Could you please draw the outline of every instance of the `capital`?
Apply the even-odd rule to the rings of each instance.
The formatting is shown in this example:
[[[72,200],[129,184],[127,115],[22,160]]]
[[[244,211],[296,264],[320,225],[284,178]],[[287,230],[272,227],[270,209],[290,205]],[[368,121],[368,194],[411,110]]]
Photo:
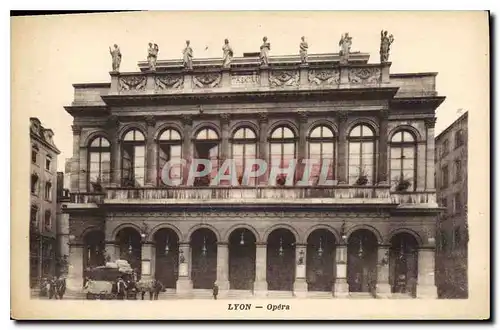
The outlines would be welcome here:
[[[231,116],[229,113],[222,113],[220,116],[221,123],[224,124],[228,124],[230,122]]]
[[[156,120],[154,116],[152,115],[146,115],[144,119],[146,123],[148,126],[152,126],[154,127],[156,123]]]
[[[260,123],[267,123],[268,121],[268,117],[267,113],[261,112],[262,113],[258,113],[258,119]]]
[[[389,110],[387,109],[382,109],[381,111],[380,109],[379,115],[380,119],[387,119],[389,116]]]
[[[82,127],[78,125],[72,125],[71,127],[74,135],[79,135],[81,133],[82,129]]]
[[[425,120],[425,124],[426,128],[434,128],[435,126],[435,125],[437,118],[433,117],[435,118],[426,118]]]
[[[109,128],[114,128],[118,127],[119,123],[119,121],[118,116],[114,115],[111,115],[108,119],[106,125]]]
[[[308,118],[308,112],[306,111],[300,111],[298,112],[297,113],[298,117],[300,122],[305,123],[307,122]]]
[[[337,115],[339,122],[346,122],[348,118],[348,112],[346,111],[339,111],[338,110]]]
[[[183,125],[187,126],[191,126],[193,121],[193,120],[192,116],[187,114],[183,114],[181,117],[181,121]]]

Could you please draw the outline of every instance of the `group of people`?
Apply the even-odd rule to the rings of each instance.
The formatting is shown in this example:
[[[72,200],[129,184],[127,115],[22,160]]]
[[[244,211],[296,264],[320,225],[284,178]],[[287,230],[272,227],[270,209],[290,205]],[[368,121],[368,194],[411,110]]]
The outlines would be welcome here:
[[[48,299],[63,299],[66,289],[66,279],[62,276],[58,277],[54,276],[51,278],[42,278],[40,285],[40,297],[48,297]]]
[[[140,294],[142,300],[144,300],[146,293],[149,293],[150,300],[158,300],[159,294],[165,290],[164,286],[160,281],[156,279],[148,280],[142,280],[136,281],[132,278],[128,277],[124,278],[120,275],[116,280],[112,282],[112,287],[111,292],[116,299],[121,300],[130,299],[134,300],[137,299],[137,294]],[[90,280],[87,276],[84,282],[84,288],[87,288]]]

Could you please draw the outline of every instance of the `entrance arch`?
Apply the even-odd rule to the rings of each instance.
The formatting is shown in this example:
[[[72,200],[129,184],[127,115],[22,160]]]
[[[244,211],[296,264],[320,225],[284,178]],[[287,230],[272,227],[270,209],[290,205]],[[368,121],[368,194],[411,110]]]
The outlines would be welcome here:
[[[287,291],[292,291],[295,278],[295,248],[296,243],[295,236],[289,229],[280,228],[272,231],[269,235],[267,241],[267,272],[266,276],[268,285],[268,290]]]
[[[169,228],[162,228],[154,233],[153,239],[155,243],[156,252],[155,255],[155,278],[161,282],[166,288],[176,288],[176,283],[178,276],[179,245],[179,238],[176,232]]]
[[[194,289],[211,289],[216,281],[217,273],[217,236],[213,231],[207,228],[200,228],[193,232],[190,238],[190,242],[192,254],[192,259],[191,278]]]
[[[229,277],[230,289],[239,290],[251,290],[255,280],[256,238],[252,231],[245,228],[237,228],[229,235]]]
[[[366,229],[360,229],[353,232],[348,239],[347,278],[350,292],[362,292],[373,293],[376,285],[377,267],[377,255],[378,243],[377,238],[374,233]]]
[[[119,247],[120,255],[120,259],[127,260],[132,268],[136,272],[138,280],[140,279],[141,271],[141,261],[142,247],[141,236],[139,232],[134,228],[130,227],[125,227],[120,230],[117,234],[117,240]]]
[[[398,293],[411,294],[413,297],[416,293],[416,286],[418,274],[418,243],[414,236],[408,233],[400,233],[395,235],[391,239],[389,266],[390,270],[389,275],[389,280],[391,287],[393,293]]]
[[[308,291],[320,291],[331,292],[332,290],[335,279],[335,245],[336,241],[333,233],[325,229],[316,229],[308,236],[307,241],[306,273],[307,275]]]
[[[92,230],[85,234],[83,238],[84,247],[83,260],[83,269],[91,268],[92,267],[103,266],[105,263],[105,235],[103,231],[99,230]]]

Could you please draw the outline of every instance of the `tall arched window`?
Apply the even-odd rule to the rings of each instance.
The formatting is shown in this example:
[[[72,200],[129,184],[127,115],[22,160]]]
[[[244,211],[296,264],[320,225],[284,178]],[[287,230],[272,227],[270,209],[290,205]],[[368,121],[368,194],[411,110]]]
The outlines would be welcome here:
[[[207,176],[201,177],[195,179],[195,186],[209,186],[212,178],[216,176],[219,168],[219,145],[220,141],[219,136],[216,131],[210,128],[201,128],[197,133],[195,137],[194,150],[194,157],[200,159],[207,159],[211,162],[212,166],[211,173]],[[198,168],[198,171],[202,171],[204,168]]]
[[[296,137],[292,130],[285,126],[281,126],[274,129],[271,134],[270,141],[270,154],[271,166],[276,166],[276,163],[281,168],[287,168],[291,160],[295,159],[296,147]],[[286,179],[286,174],[283,174],[276,179],[279,184],[283,184]]]
[[[413,190],[415,186],[415,172],[416,168],[415,164],[416,158],[416,141],[413,135],[407,131],[399,131],[392,136],[390,144],[390,163],[391,183],[392,187],[401,190]]]
[[[315,183],[319,179],[323,165],[328,166],[328,170],[326,178],[329,180],[333,180],[335,176],[335,164],[334,160],[335,154],[335,137],[332,130],[326,126],[318,126],[312,130],[308,137],[308,158],[315,161],[315,162],[311,170],[311,181]]]
[[[89,154],[88,175],[88,182],[89,188],[93,191],[100,189],[100,184],[105,184],[110,182],[110,174],[111,170],[110,163],[110,143],[106,138],[102,137],[97,137],[91,141],[88,150]]]
[[[375,135],[372,129],[368,126],[364,124],[361,124],[356,126],[350,131],[348,140],[349,142],[349,165],[348,170],[349,184],[354,185],[361,185],[372,184],[374,180]]]
[[[157,142],[158,144],[158,185],[166,184],[166,179],[161,176],[164,174],[169,176],[171,181],[180,179],[182,176],[182,165],[180,161],[182,158],[182,141],[181,136],[177,130],[171,129],[167,129],[160,134]],[[169,173],[163,173],[163,168],[167,162],[172,162]]]
[[[247,166],[249,161],[256,158],[257,154],[257,137],[255,133],[252,129],[245,127],[239,129],[233,134],[232,141],[232,158],[235,163],[236,167],[237,175],[240,185],[242,183],[241,179]],[[257,181],[256,178],[249,178],[248,183],[250,185],[255,185]]]
[[[145,139],[143,134],[138,129],[133,129],[124,134],[122,145],[122,180],[124,186],[144,186],[145,164]]]

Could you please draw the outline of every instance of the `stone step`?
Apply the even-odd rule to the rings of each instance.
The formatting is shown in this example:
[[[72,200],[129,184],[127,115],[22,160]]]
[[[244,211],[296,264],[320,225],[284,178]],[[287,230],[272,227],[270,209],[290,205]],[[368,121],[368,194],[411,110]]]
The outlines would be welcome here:
[[[268,291],[267,296],[269,298],[294,298],[294,295],[292,291]]]
[[[349,295],[350,298],[359,299],[374,299],[373,295],[371,293],[367,292],[350,292]]]
[[[307,293],[307,298],[316,299],[331,299],[333,298],[333,294],[332,292],[316,291],[310,291],[308,292]]]

